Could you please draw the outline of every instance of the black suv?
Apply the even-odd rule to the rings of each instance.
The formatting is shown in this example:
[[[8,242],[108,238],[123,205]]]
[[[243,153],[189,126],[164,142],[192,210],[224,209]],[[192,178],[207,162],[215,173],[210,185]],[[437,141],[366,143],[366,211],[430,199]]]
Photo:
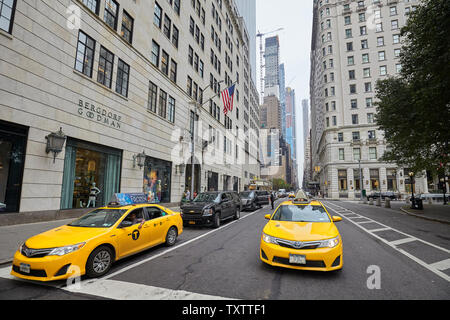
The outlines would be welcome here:
[[[258,208],[262,207],[262,205],[265,205],[270,203],[270,194],[266,191],[253,190],[251,191],[246,191],[242,192],[239,194],[241,199],[242,205],[243,210],[248,209],[255,210]]]
[[[229,191],[219,192],[208,192],[200,193],[193,201],[181,204],[183,222],[185,226],[192,225],[202,225],[213,226],[216,228],[220,227],[222,221],[229,219],[239,219],[241,210],[241,200],[237,192]]]

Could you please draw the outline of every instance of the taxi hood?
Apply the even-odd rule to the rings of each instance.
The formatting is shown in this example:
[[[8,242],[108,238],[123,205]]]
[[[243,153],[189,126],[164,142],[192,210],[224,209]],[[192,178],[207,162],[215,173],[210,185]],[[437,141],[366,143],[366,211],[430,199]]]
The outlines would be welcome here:
[[[96,228],[74,227],[66,225],[45,232],[29,238],[26,242],[27,247],[34,249],[41,249],[61,247],[70,245],[74,245],[79,243],[86,242],[91,239],[102,235],[108,232],[111,229],[103,228]]]
[[[270,220],[264,229],[264,233],[270,236],[287,240],[296,241],[312,241],[323,240],[336,237],[340,234],[334,223],[330,222],[294,222]]]

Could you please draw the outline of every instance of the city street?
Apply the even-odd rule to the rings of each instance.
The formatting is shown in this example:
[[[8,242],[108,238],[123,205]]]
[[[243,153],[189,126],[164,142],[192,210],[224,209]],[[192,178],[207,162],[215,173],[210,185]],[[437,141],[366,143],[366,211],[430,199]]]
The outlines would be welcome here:
[[[289,270],[265,265],[259,258],[259,247],[261,232],[266,222],[263,216],[273,211],[268,206],[253,212],[244,212],[239,220],[224,223],[219,229],[201,228],[186,228],[175,247],[168,248],[161,246],[116,263],[108,274],[99,280],[84,279],[68,288],[65,283],[37,284],[18,280],[9,276],[10,265],[0,268],[0,299],[102,299],[203,300],[226,299],[262,300],[367,299],[387,300],[398,299],[448,299],[450,295],[450,250],[449,225],[404,215],[400,211],[350,202],[324,201],[331,215],[337,215],[343,218],[337,225],[343,239],[344,251],[344,267],[341,271],[326,273]]]

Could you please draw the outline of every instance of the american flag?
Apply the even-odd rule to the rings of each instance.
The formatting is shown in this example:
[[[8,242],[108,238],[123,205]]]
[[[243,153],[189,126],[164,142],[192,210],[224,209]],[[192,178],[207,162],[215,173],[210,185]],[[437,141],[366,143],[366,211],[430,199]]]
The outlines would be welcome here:
[[[230,110],[230,113],[233,109],[233,105],[235,89],[235,85],[232,86],[226,89],[221,93],[224,105],[224,114],[226,115]]]

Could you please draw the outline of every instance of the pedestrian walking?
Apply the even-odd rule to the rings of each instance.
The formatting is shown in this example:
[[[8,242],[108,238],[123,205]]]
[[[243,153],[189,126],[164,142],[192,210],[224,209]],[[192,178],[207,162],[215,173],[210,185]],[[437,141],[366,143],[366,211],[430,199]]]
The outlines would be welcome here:
[[[270,197],[271,202],[272,210],[274,209],[274,196],[273,192],[271,192]]]

